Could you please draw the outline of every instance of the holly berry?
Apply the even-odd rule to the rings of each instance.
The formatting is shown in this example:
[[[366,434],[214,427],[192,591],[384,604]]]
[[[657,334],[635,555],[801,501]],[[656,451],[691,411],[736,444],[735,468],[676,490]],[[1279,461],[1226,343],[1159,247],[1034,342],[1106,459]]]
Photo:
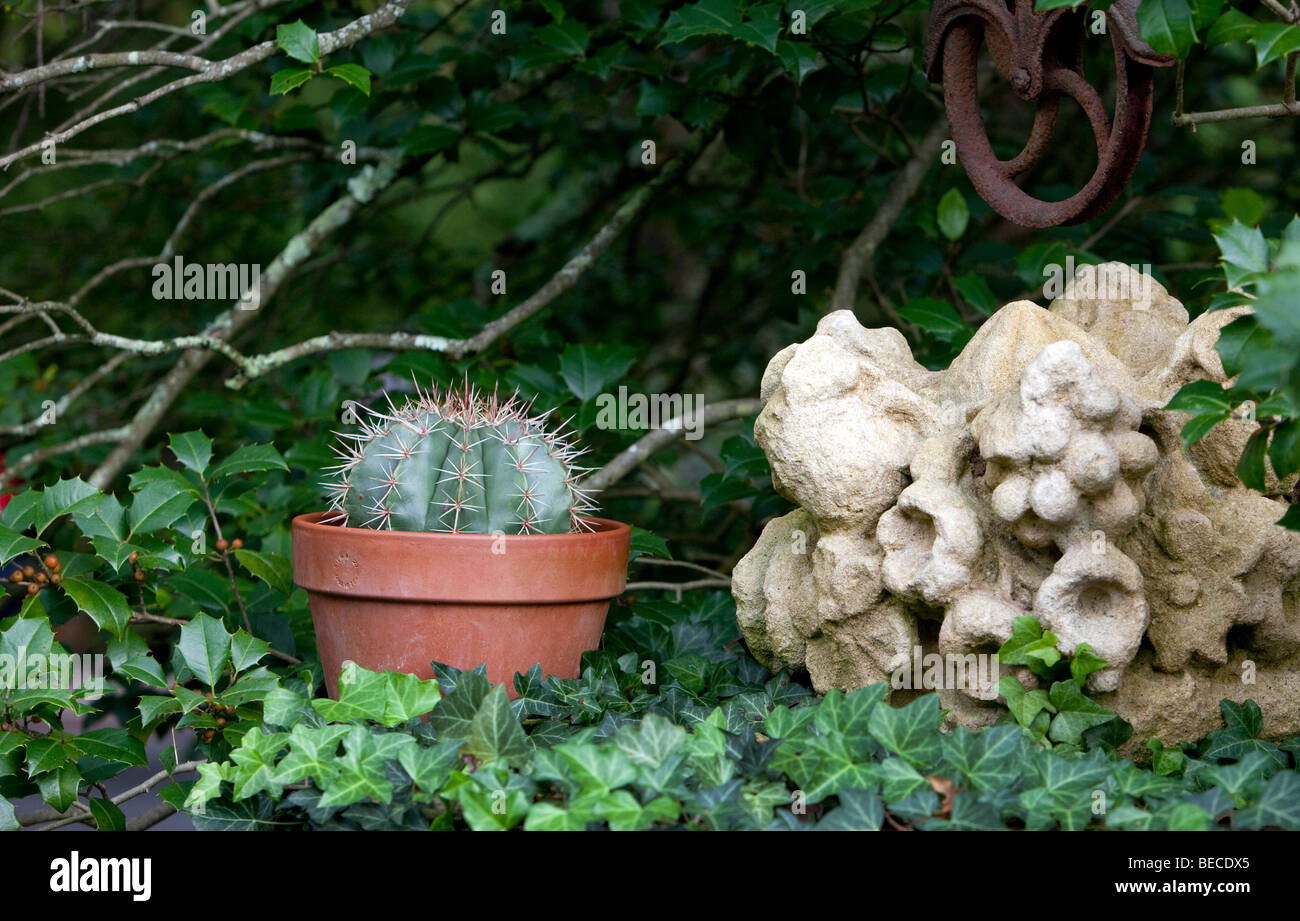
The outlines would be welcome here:
[[[229,544],[225,538],[221,538],[216,541],[216,548],[218,551],[225,552],[229,546]]]
[[[60,562],[56,555],[48,555],[44,561],[45,565],[48,569],[57,570],[60,568]]]
[[[35,575],[35,580],[39,583],[43,583],[47,581],[47,577],[44,572],[40,572]]]
[[[20,571],[15,570],[9,577],[10,582],[14,583],[18,583],[22,581],[23,577]]]
[[[223,727],[227,724],[227,720],[223,717],[217,717],[217,723],[219,727]]]
[[[243,545],[242,539],[236,537],[231,543],[231,547],[236,550],[242,549]]]
[[[51,577],[51,583],[57,585],[61,583],[61,575],[58,573],[54,573]]]
[[[28,584],[27,593],[30,596],[35,596],[40,590],[39,585],[34,582]]]
[[[146,578],[146,574],[144,571],[138,570],[134,573],[134,577],[137,582],[144,582]]]
[[[133,566],[135,566],[139,558],[139,554],[137,551],[133,551],[128,558],[129,563]]]
[[[25,577],[29,579],[35,576],[35,570],[33,566],[28,565],[23,567],[22,572]]]

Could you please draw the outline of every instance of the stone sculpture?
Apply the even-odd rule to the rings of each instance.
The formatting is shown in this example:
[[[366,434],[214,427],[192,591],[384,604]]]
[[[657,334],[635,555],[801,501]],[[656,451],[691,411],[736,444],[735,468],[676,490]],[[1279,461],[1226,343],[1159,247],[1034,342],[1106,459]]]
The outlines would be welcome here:
[[[732,575],[740,626],[753,655],[771,668],[807,672],[817,690],[860,688],[910,668],[918,649],[950,657],[993,653],[1010,636],[1014,617],[1031,614],[1058,637],[1064,655],[1086,642],[1110,665],[1089,677],[1090,694],[1134,724],[1133,748],[1154,735],[1170,743],[1198,738],[1219,725],[1218,700],[1258,700],[1271,736],[1300,732],[1300,535],[1276,526],[1295,481],[1270,478],[1267,496],[1241,486],[1233,470],[1255,423],[1244,417],[1223,423],[1187,451],[1179,439],[1187,414],[1162,409],[1182,385],[1198,379],[1226,380],[1215,346],[1220,329],[1247,308],[1207,313],[1195,319],[1154,280],[1125,265],[1084,266],[1046,310],[1026,300],[1009,303],[987,320],[945,372],[918,365],[897,329],[864,329],[847,309],[826,315],[811,338],[780,351],[767,366],[755,434],[771,465],[774,488],[800,508],[769,523]],[[939,690],[952,722],[975,728],[1004,713],[993,676],[993,683]],[[1025,669],[1013,670],[1030,687],[1034,679]]]

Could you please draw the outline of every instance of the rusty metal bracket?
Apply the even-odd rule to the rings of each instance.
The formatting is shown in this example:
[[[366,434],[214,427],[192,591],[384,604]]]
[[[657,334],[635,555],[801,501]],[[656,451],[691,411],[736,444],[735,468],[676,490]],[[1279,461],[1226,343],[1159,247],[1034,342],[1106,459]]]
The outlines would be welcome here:
[[[1113,123],[1100,96],[1083,74],[1084,10],[1061,9],[1035,13],[1032,0],[934,0],[925,51],[925,70],[930,81],[943,84],[946,109],[959,158],[978,193],[1002,216],[1026,227],[1044,227],[1079,223],[1091,219],[1111,205],[1126,187],[1143,152],[1151,120],[1154,68],[1173,65],[1175,58],[1157,53],[1140,38],[1136,16],[1139,0],[1116,0],[1105,14],[1115,54],[1117,89]],[[1098,166],[1086,185],[1065,201],[1045,201],[1028,194],[1013,181],[1043,158],[1055,127],[1061,97],[1071,97],[1081,106],[1090,123],[1098,154]],[[991,147],[980,106],[977,69],[980,45],[987,45],[996,69],[1020,98],[1036,104],[1034,123],[1024,148],[1010,160],[999,160]]]

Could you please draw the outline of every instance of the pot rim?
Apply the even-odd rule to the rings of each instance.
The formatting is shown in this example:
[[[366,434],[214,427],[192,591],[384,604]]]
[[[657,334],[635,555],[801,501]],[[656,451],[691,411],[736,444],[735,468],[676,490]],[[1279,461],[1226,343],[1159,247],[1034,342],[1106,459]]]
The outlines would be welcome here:
[[[551,534],[491,534],[436,532],[418,532],[389,529],[362,528],[323,522],[324,516],[329,512],[315,512],[297,515],[291,519],[292,530],[301,529],[321,537],[327,533],[348,535],[349,539],[371,540],[392,537],[423,539],[434,541],[444,541],[495,542],[503,537],[509,540],[527,540],[531,543],[556,542],[577,539],[608,539],[624,531],[630,535],[631,526],[618,520],[589,516],[580,519],[594,526],[594,530]]]

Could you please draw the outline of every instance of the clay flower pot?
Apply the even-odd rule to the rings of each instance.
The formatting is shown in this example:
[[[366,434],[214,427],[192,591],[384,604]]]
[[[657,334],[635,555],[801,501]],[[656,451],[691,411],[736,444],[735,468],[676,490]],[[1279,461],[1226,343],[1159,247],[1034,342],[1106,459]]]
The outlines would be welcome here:
[[[370,670],[396,670],[430,679],[434,659],[465,670],[485,663],[490,681],[504,684],[514,698],[513,675],[539,663],[546,675],[578,677],[582,653],[598,647],[610,601],[624,590],[630,542],[630,526],[609,519],[589,518],[594,531],[557,534],[503,535],[423,533],[356,528],[320,523],[325,512],[297,516],[292,523],[294,580],[307,591],[329,693],[335,697],[343,661],[351,660]]]

